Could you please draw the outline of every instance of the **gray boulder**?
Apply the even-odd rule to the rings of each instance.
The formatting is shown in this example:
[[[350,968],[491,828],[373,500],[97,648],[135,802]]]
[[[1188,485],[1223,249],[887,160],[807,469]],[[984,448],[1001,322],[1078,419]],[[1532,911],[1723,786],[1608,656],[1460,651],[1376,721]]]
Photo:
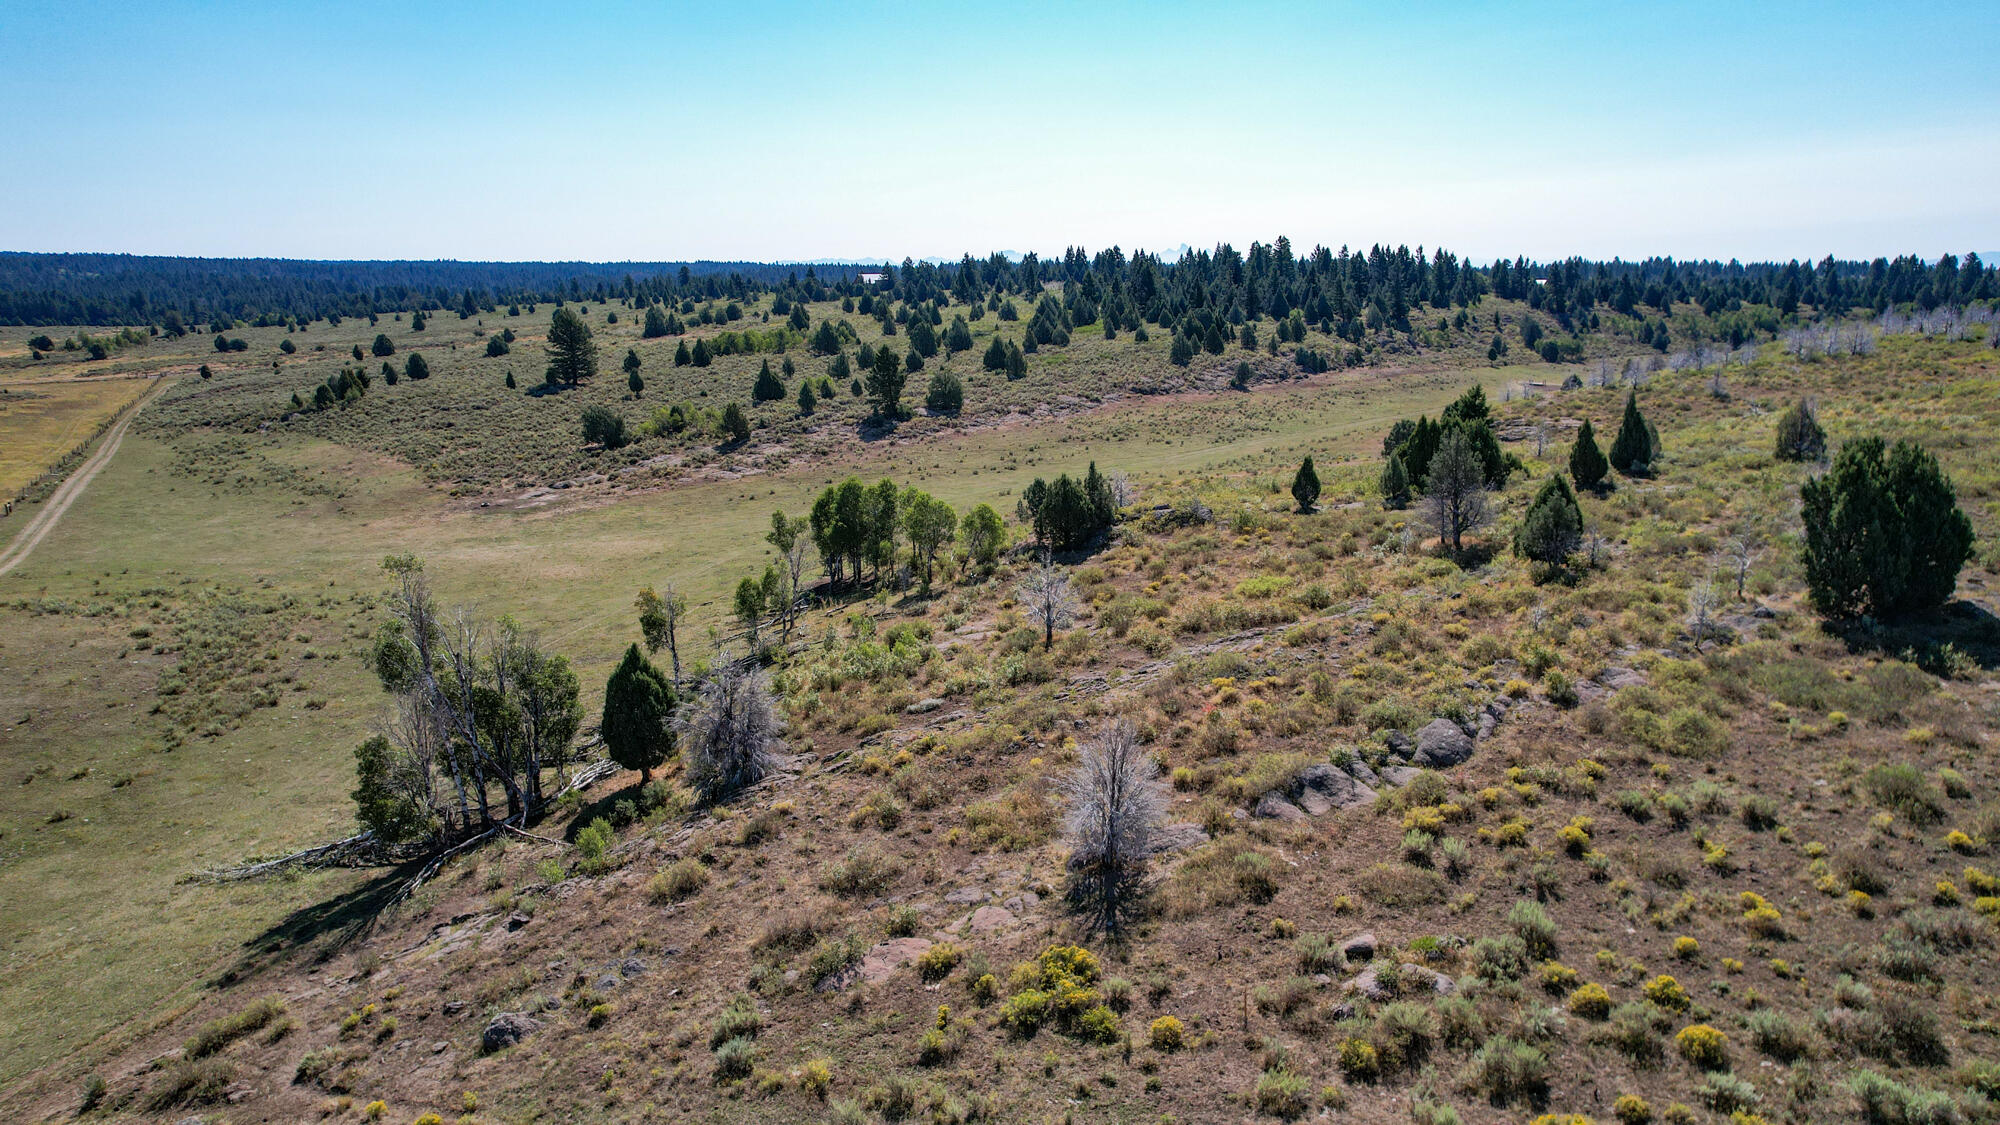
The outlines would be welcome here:
[[[1459,764],[1469,759],[1474,751],[1474,740],[1456,724],[1447,719],[1439,718],[1426,725],[1418,734],[1416,752],[1412,761],[1429,768],[1443,768]]]
[[[1361,961],[1372,960],[1377,949],[1377,938],[1370,932],[1362,932],[1349,939],[1342,945],[1342,953],[1348,961]]]
[[[489,1022],[482,1035],[482,1049],[488,1054],[516,1045],[543,1026],[542,1021],[524,1013],[502,1013]]]
[[[1332,809],[1346,809],[1371,802],[1376,794],[1372,789],[1348,773],[1330,764],[1323,763],[1307,768],[1298,777],[1299,803],[1309,813],[1320,815]]]
[[[1306,818],[1305,813],[1296,805],[1275,792],[1269,793],[1260,799],[1254,810],[1254,815],[1260,818],[1290,821],[1300,821]]]

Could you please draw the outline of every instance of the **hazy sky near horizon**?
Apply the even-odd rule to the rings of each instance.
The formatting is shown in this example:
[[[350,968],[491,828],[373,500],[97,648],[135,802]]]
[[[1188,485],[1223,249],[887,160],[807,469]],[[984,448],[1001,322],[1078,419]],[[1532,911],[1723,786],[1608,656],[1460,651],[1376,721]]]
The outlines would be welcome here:
[[[1161,250],[1289,236],[1295,245],[1440,244],[1469,256],[1863,257],[2000,250],[2000,3],[1439,3],[1037,4],[1002,6],[792,2],[681,4],[97,3],[0,2],[0,108],[11,150],[0,173],[0,249],[331,258],[872,260],[1104,246]]]

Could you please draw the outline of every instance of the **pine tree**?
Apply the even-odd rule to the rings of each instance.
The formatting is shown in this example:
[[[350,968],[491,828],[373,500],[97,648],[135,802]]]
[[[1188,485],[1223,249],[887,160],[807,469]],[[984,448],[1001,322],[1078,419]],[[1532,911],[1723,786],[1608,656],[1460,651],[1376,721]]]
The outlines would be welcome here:
[[[1601,487],[1609,468],[1607,460],[1595,440],[1592,424],[1586,419],[1579,430],[1569,455],[1569,470],[1578,490],[1595,490]]]
[[[375,357],[380,358],[389,356],[394,354],[396,350],[395,346],[387,335],[379,332],[372,345],[372,352]]]
[[[1017,381],[1025,377],[1027,372],[1025,357],[1021,348],[1010,341],[1007,348],[1005,372],[1007,377],[1010,381]]]
[[[1315,469],[1312,457],[1307,454],[1298,469],[1291,485],[1291,492],[1297,504],[1300,513],[1305,514],[1314,510],[1321,491],[1321,485]]]
[[[817,399],[810,381],[801,382],[797,398],[797,406],[801,415],[811,415],[816,411]]]
[[[775,375],[767,359],[763,362],[753,388],[753,400],[758,402],[777,401],[783,399],[787,393],[783,383]]]
[[[1446,429],[1430,468],[1424,491],[1424,504],[1434,529],[1442,542],[1448,543],[1454,555],[1462,554],[1462,536],[1484,525],[1489,517],[1486,494],[1484,465],[1463,428],[1454,426]]]
[[[567,308],[559,308],[554,311],[547,339],[550,361],[548,371],[554,375],[556,381],[572,386],[595,375],[597,368],[597,350],[589,327],[575,311]]]
[[[1609,453],[1610,464],[1620,472],[1628,476],[1649,475],[1655,452],[1655,439],[1636,403],[1636,391],[1630,391],[1619,430]]]
[[[692,364],[697,367],[707,367],[712,363],[713,354],[705,339],[697,339],[694,345],[692,353]]]
[[[649,305],[645,314],[642,337],[650,339],[662,337],[669,334],[669,327],[665,315],[660,307],[656,305]]]
[[[674,688],[647,659],[637,644],[632,644],[607,682],[600,730],[610,756],[620,766],[641,771],[643,784],[651,781],[651,771],[664,763],[674,747],[674,733],[671,722],[676,702]]]
[[[1004,371],[1007,365],[1008,351],[1002,339],[996,335],[991,342],[983,355],[982,365],[985,370],[992,371]]]
[[[692,362],[691,354],[687,343],[684,339],[679,342],[673,361],[674,366],[679,367],[689,366]]]
[[[876,351],[874,362],[867,372],[867,386],[878,414],[885,418],[896,419],[902,416],[900,397],[907,378],[901,370],[901,362],[892,349],[885,346]]]
[[[1411,482],[1400,453],[1391,453],[1380,476],[1379,485],[1383,498],[1384,507],[1390,510],[1401,510],[1408,506],[1411,496]]]
[[[506,373],[505,382],[505,386],[509,389],[515,389],[517,385],[514,373],[510,370]]]
[[[420,353],[412,352],[407,358],[404,374],[409,379],[413,381],[427,379],[430,373],[428,363]]]

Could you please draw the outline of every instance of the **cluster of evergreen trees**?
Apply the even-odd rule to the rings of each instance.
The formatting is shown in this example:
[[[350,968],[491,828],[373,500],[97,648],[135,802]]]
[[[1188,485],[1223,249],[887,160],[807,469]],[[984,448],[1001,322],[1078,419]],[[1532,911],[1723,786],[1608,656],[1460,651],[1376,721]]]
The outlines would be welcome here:
[[[1081,482],[1061,473],[1052,484],[1037,477],[1024,491],[1017,505],[1018,518],[1031,527],[1038,544],[1055,551],[1072,551],[1086,547],[1116,521],[1117,503],[1110,480],[1099,472],[1093,460]]]
[[[1383,448],[1385,463],[1379,486],[1387,506],[1396,510],[1407,506],[1413,494],[1424,490],[1428,482],[1433,459],[1451,434],[1461,434],[1480,465],[1481,475],[1487,487],[1500,488],[1519,461],[1504,454],[1492,427],[1490,407],[1482,388],[1474,386],[1449,405],[1435,423],[1425,415],[1414,421],[1398,420],[1385,438]]]
[[[338,405],[342,406],[360,401],[370,389],[372,378],[361,366],[350,368],[344,366],[312,390],[310,400],[295,392],[290,400],[293,411],[322,410]]]

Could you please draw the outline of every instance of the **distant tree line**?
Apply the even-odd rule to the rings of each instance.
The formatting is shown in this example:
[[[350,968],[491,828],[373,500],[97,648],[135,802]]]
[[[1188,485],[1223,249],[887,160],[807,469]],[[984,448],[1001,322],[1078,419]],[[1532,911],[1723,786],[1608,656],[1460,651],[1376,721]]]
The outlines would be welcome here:
[[[628,263],[362,262],[154,257],[107,254],[0,253],[0,324],[158,324],[170,335],[213,321],[281,324],[413,310],[469,316],[527,305],[581,301],[646,309],[646,336],[674,335],[695,302],[744,300],[771,293],[774,314],[802,333],[808,318],[793,315],[801,303],[885,298],[908,305],[959,305],[1018,320],[1017,297],[1030,306],[1029,338],[1041,346],[1091,326],[1109,337],[1147,325],[1190,333],[1192,346],[1213,352],[1241,339],[1244,322],[1269,317],[1280,323],[1276,341],[1300,342],[1306,324],[1357,342],[1370,329],[1408,330],[1422,307],[1467,309],[1487,294],[1524,301],[1572,332],[1592,330],[1598,309],[1646,320],[1647,337],[1658,347],[1675,306],[1694,303],[1711,316],[1755,304],[1779,314],[1835,315],[1909,305],[1924,309],[2000,297],[2000,277],[1976,255],[1750,263],[1648,259],[1641,262],[1505,259],[1480,267],[1444,249],[1374,246],[1365,251],[1317,247],[1301,256],[1282,236],[1269,244],[1184,251],[1177,259],[1114,247],[1092,254],[1077,246],[1046,260],[1035,254],[865,267],[857,263],[805,266],[746,262]],[[970,337],[935,321],[922,333],[952,350]]]

